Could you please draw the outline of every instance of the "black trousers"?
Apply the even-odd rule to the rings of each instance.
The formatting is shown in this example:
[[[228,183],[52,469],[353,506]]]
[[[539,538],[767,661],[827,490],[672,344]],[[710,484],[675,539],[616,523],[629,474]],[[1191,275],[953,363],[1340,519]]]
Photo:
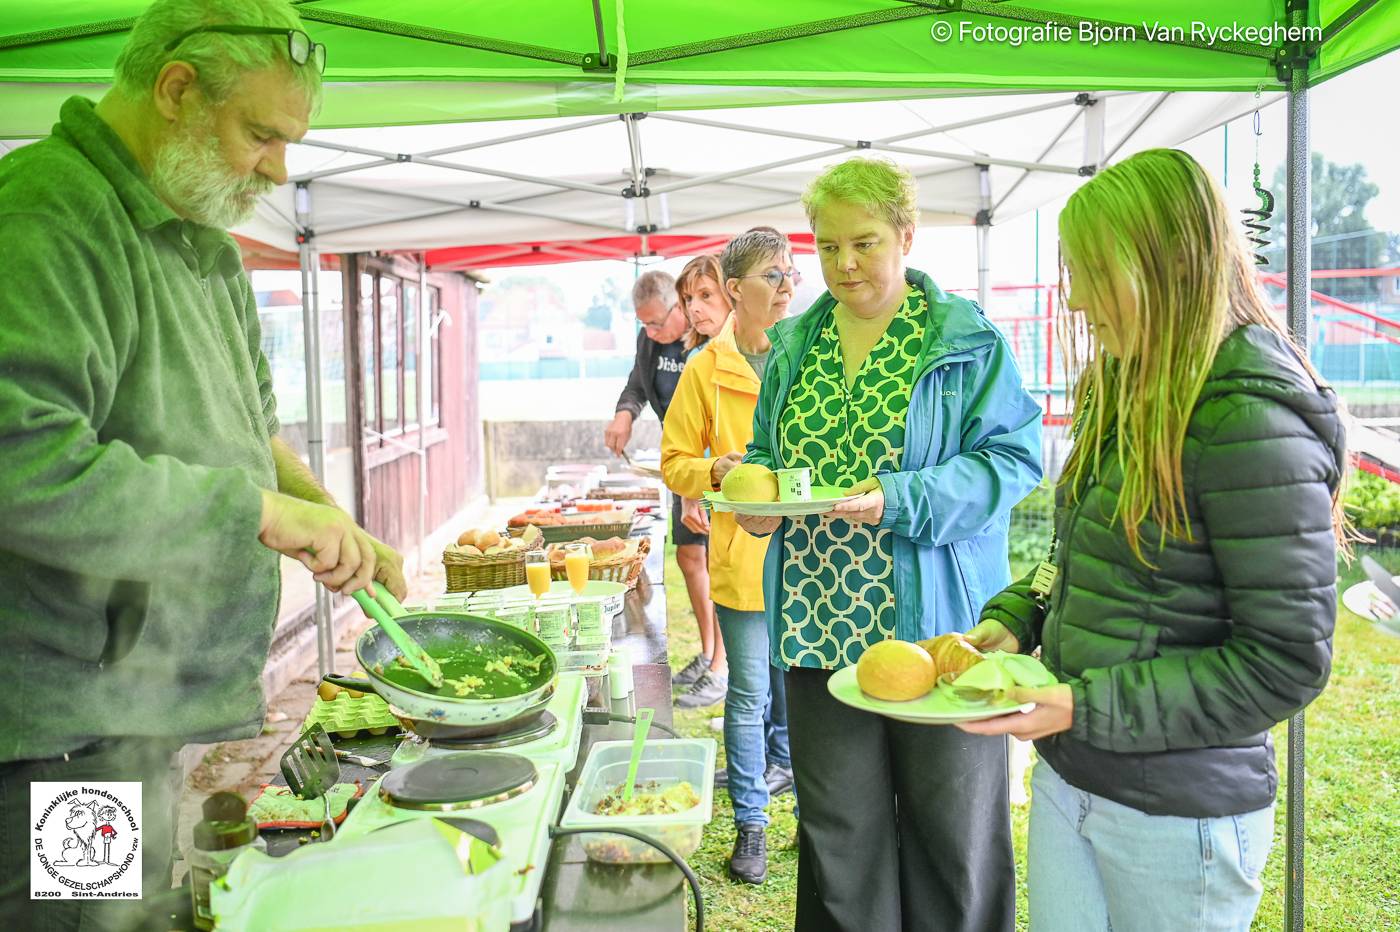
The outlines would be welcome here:
[[[170,887],[179,781],[173,766],[178,743],[148,738],[111,739],[64,758],[0,763],[0,911],[4,927],[35,932],[86,932],[90,930],[169,930],[168,913],[181,892]],[[139,901],[70,899],[64,900],[30,900],[30,854],[33,834],[30,816],[30,782],[67,782],[137,781],[142,783],[142,817],[140,826],[143,898]]]
[[[796,930],[811,932],[1013,932],[1015,924],[1015,882],[1007,778],[1006,739],[971,735],[953,727],[906,724],[841,705],[827,693],[828,671],[794,668],[786,674],[789,732],[797,795],[801,800]]]

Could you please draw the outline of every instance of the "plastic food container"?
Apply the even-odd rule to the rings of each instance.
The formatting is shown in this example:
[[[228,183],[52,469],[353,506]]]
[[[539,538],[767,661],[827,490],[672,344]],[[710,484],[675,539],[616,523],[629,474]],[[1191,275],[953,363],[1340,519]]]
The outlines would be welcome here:
[[[684,780],[691,784],[701,801],[689,810],[669,815],[608,816],[594,813],[602,796],[617,790],[626,779],[632,741],[597,742],[592,746],[560,825],[571,828],[625,828],[640,832],[674,850],[680,857],[687,857],[699,847],[704,826],[712,817],[716,741],[712,739],[665,739],[646,742],[638,768],[638,786],[655,781],[662,790]],[[660,851],[636,839],[620,835],[591,833],[578,836],[590,861],[617,864],[670,863]]]

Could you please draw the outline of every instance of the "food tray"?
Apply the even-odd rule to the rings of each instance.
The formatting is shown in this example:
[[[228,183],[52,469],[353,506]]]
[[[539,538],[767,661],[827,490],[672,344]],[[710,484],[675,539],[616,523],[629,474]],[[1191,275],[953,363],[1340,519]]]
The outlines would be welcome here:
[[[357,699],[352,698],[342,691],[334,700],[326,701],[318,695],[299,732],[303,733],[314,724],[321,724],[328,733],[342,737],[352,737],[363,730],[375,735],[381,735],[402,730],[399,721],[392,715],[386,702],[375,694],[367,693]]]
[[[689,782],[700,797],[700,803],[685,812],[666,815],[602,816],[593,811],[604,794],[621,785],[627,776],[632,741],[606,741],[593,744],[560,825],[573,828],[624,828],[634,830],[666,845],[682,857],[690,856],[699,846],[704,826],[712,817],[716,741],[707,738],[651,740],[644,746],[637,774],[638,782],[657,781],[666,787],[683,780]],[[589,860],[615,864],[670,863],[662,853],[642,842],[622,835],[589,833],[578,836]]]
[[[539,527],[545,543],[559,543],[575,541],[583,537],[591,537],[602,540],[614,537],[629,537],[633,521],[629,521],[610,524],[586,524],[547,526]]]

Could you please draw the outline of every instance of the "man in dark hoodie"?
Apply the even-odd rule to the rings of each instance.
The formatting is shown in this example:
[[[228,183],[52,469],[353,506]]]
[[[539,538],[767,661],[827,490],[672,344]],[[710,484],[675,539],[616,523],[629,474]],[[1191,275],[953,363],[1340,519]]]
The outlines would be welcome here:
[[[1327,682],[1336,609],[1336,556],[1342,534],[1337,492],[1345,466],[1344,435],[1336,397],[1293,346],[1261,293],[1219,188],[1191,157],[1177,150],[1150,150],[1105,170],[1072,197],[1060,217],[1062,248],[1071,284],[1070,309],[1083,313],[1093,338],[1076,392],[1076,439],[1059,486],[1055,544],[1043,567],[990,600],[969,637],[980,648],[1028,652],[1038,647],[1059,685],[1013,692],[1013,699],[1037,703],[1034,711],[963,726],[969,732],[1034,738],[1041,758],[1034,774],[1028,881],[1031,926],[1039,930],[1247,930],[1259,902],[1261,873],[1272,842],[1277,777],[1269,729],[1312,702]]]

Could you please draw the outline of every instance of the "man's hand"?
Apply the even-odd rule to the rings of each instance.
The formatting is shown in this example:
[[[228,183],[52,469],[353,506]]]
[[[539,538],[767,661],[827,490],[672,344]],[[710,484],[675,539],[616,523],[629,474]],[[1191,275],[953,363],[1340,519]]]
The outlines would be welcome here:
[[[1061,683],[1052,686],[1036,688],[1015,687],[1008,691],[1008,697],[1013,701],[1021,703],[1035,703],[1035,708],[1025,713],[1017,712],[980,721],[957,723],[957,727],[969,733],[985,735],[1010,734],[1020,739],[1030,741],[1069,730],[1073,726],[1074,716],[1073,692],[1069,684]]]
[[[736,521],[742,529],[754,536],[766,536],[776,531],[784,519],[779,516],[759,516],[735,514]]]
[[[331,591],[349,594],[363,587],[372,591],[371,584],[376,575],[377,558],[372,539],[356,525],[349,515],[335,507],[308,502],[264,489],[259,539],[267,547],[299,561],[313,573],[315,579]]]
[[[723,479],[730,471],[742,462],[742,454],[738,452],[731,452],[716,459],[712,464],[710,471],[712,487],[716,489],[720,488]]]
[[[696,534],[707,535],[712,531],[708,513],[697,500],[682,497],[681,523]]]
[[[991,619],[984,619],[966,633],[965,638],[974,647],[983,652],[998,651],[1013,653],[1019,653],[1019,641],[1001,622]]]
[[[359,528],[361,535],[367,539],[376,557],[376,569],[374,578],[377,583],[381,583],[400,601],[406,599],[408,593],[406,579],[403,572],[403,556],[395,550]]]
[[[884,507],[884,494],[877,477],[871,477],[856,484],[846,491],[847,495],[854,494],[859,496],[855,499],[835,505],[828,514],[829,517],[843,519],[853,523],[871,524],[878,525],[882,519]]]
[[[633,417],[628,411],[618,411],[605,430],[604,441],[607,448],[616,455],[621,456],[631,438],[633,421]]]

